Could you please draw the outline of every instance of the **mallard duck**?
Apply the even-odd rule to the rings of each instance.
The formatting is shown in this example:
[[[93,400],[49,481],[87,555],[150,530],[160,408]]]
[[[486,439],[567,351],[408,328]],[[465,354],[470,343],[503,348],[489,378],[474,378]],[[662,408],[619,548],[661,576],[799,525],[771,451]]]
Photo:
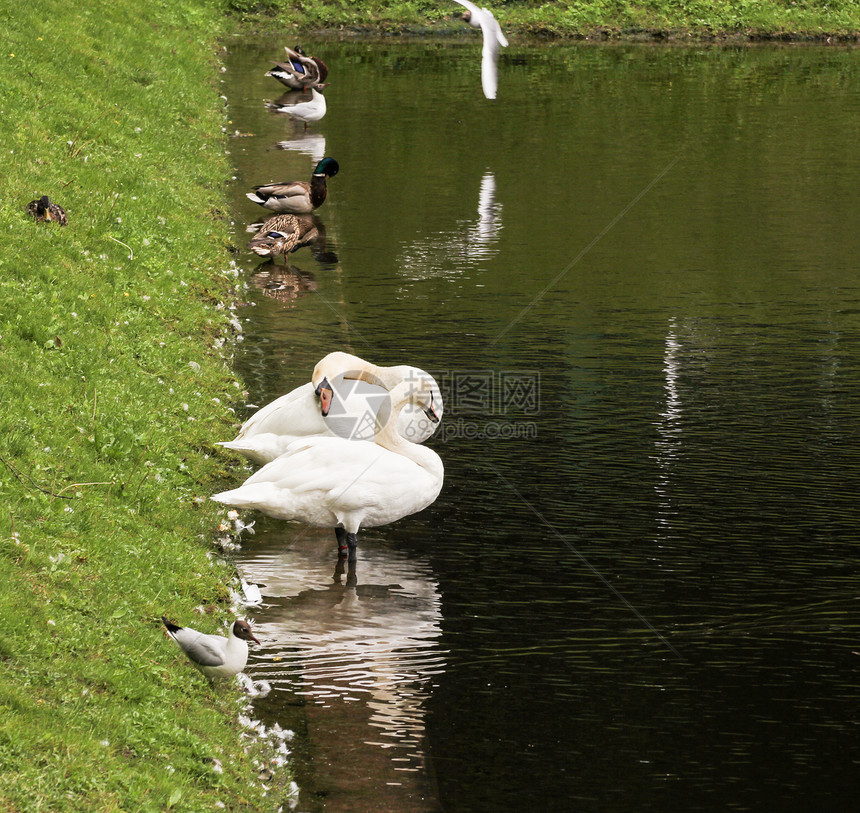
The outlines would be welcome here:
[[[231,677],[242,671],[247,663],[248,651],[248,641],[260,642],[253,633],[249,624],[243,620],[236,620],[232,626],[228,637],[203,633],[188,627],[180,627],[162,616],[162,621],[168,633],[182,650],[194,666],[210,679]]]
[[[67,216],[65,211],[62,207],[55,203],[51,202],[48,196],[45,195],[40,198],[32,201],[27,205],[26,210],[38,222],[57,222],[62,226],[67,225]]]
[[[490,10],[484,7],[479,7],[469,0],[454,0],[466,8],[462,18],[472,26],[482,30],[483,38],[482,61],[482,85],[485,97],[489,99],[495,99],[497,91],[497,60],[500,46],[507,47],[508,42],[493,14]]]
[[[254,192],[246,193],[248,199],[274,212],[282,213],[307,214],[322,205],[327,196],[326,178],[335,176],[339,170],[339,163],[329,156],[320,160],[314,169],[310,183],[295,181],[254,186]]]
[[[422,510],[435,501],[443,485],[444,467],[439,455],[429,448],[408,441],[399,434],[397,428],[400,411],[408,404],[420,407],[431,421],[439,421],[433,406],[432,389],[422,382],[403,381],[389,393],[390,418],[383,422],[377,421],[374,441],[350,440],[340,437],[311,437],[298,439],[280,456],[251,476],[239,488],[213,495],[212,500],[242,508],[254,508],[276,518],[298,520],[315,527],[335,528],[340,554],[354,561],[358,534],[361,527],[379,527]]]
[[[295,50],[285,46],[288,62],[275,62],[275,67],[265,74],[276,79],[286,86],[296,90],[301,90],[313,87],[322,88],[328,73],[328,69],[324,62],[318,58],[306,56],[301,47],[296,46]]]
[[[309,217],[301,217],[291,214],[280,214],[267,219],[261,226],[257,234],[250,240],[248,245],[250,249],[260,256],[273,258],[279,255],[286,255],[318,239],[320,235],[318,228],[313,218]]]
[[[311,101],[298,103],[291,105],[284,105],[270,104],[269,106],[277,112],[286,114],[293,118],[304,122],[305,130],[308,123],[318,121],[324,117],[326,113],[326,104],[325,97],[315,88],[311,88]]]

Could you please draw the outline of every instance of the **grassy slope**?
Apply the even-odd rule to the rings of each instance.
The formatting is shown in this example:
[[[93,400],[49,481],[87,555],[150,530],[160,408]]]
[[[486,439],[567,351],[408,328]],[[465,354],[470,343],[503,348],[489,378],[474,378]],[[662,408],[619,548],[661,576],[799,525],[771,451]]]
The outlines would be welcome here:
[[[498,0],[489,4],[506,32],[574,37],[629,35],[644,31],[681,36],[706,37],[721,35],[760,37],[790,35],[800,37],[824,37],[831,35],[860,38],[860,5],[854,0]],[[368,28],[398,30],[404,27],[418,31],[444,23],[448,28],[463,9],[452,0],[304,0],[300,4],[289,0],[229,0],[234,9],[252,16],[261,24],[274,19],[279,26],[296,24],[303,29]]]
[[[220,511],[206,500],[222,466],[210,443],[231,433],[224,395],[239,386],[217,348],[231,329],[227,312],[216,304],[230,297],[226,223],[214,217],[229,170],[222,146],[223,104],[218,97],[213,46],[223,21],[221,0],[84,0],[0,1],[6,25],[0,61],[0,226],[6,238],[0,260],[0,507],[0,811],[209,810],[220,800],[230,809],[267,810],[250,782],[257,772],[237,741],[238,693],[211,690],[160,630],[159,614],[215,632],[225,615],[231,569],[209,554]],[[68,227],[38,225],[23,212],[27,202],[43,192],[67,207]],[[216,615],[195,615],[197,605],[217,605]]]

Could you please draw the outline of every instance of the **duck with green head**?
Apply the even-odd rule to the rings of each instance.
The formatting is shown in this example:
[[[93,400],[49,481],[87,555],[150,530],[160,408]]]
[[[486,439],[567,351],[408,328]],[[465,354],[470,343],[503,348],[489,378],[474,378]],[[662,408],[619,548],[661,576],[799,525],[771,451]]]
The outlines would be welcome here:
[[[327,178],[336,175],[339,170],[339,163],[331,157],[326,157],[317,163],[310,182],[275,182],[254,187],[254,192],[245,193],[248,199],[274,212],[280,213],[307,214],[320,207],[327,198]]]

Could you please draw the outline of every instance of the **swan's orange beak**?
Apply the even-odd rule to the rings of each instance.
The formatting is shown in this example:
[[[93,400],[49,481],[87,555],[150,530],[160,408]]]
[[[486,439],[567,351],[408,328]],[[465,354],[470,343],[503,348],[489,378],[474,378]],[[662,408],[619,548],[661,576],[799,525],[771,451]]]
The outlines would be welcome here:
[[[433,423],[439,423],[440,419],[440,416],[437,411],[431,397],[431,403],[429,407],[424,411],[426,416]]]
[[[322,381],[318,386],[316,392],[320,399],[321,405],[321,414],[324,418],[327,416],[331,407],[333,398],[333,390],[326,377]]]

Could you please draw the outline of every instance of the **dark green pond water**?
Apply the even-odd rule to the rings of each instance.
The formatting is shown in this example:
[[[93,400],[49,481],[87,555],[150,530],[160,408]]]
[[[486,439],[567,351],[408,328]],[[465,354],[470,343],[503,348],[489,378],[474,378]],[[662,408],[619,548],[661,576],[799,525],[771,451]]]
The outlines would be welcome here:
[[[455,40],[304,42],[329,65],[328,114],[307,130],[264,108],[283,88],[264,74],[294,38],[230,41],[222,85],[231,121],[237,256],[246,304],[237,311],[246,331],[235,362],[257,406],[308,380],[315,362],[330,350],[345,349],[380,364],[412,363],[435,373],[445,395],[444,423],[430,444],[446,462],[446,485],[433,507],[395,524],[361,533],[355,573],[337,573],[333,534],[262,518],[237,557],[243,574],[263,587],[264,605],[252,612],[262,640],[247,671],[274,687],[255,707],[257,717],[292,728],[300,811],[686,811],[848,809],[856,789],[860,471],[860,65],[857,52],[836,47],[734,48],[512,44],[503,54],[497,101],[481,96],[477,33]],[[309,178],[316,155],[341,162],[319,216],[328,237],[324,251],[301,250],[274,268],[248,254],[245,227],[265,213],[243,197],[253,184]]]

